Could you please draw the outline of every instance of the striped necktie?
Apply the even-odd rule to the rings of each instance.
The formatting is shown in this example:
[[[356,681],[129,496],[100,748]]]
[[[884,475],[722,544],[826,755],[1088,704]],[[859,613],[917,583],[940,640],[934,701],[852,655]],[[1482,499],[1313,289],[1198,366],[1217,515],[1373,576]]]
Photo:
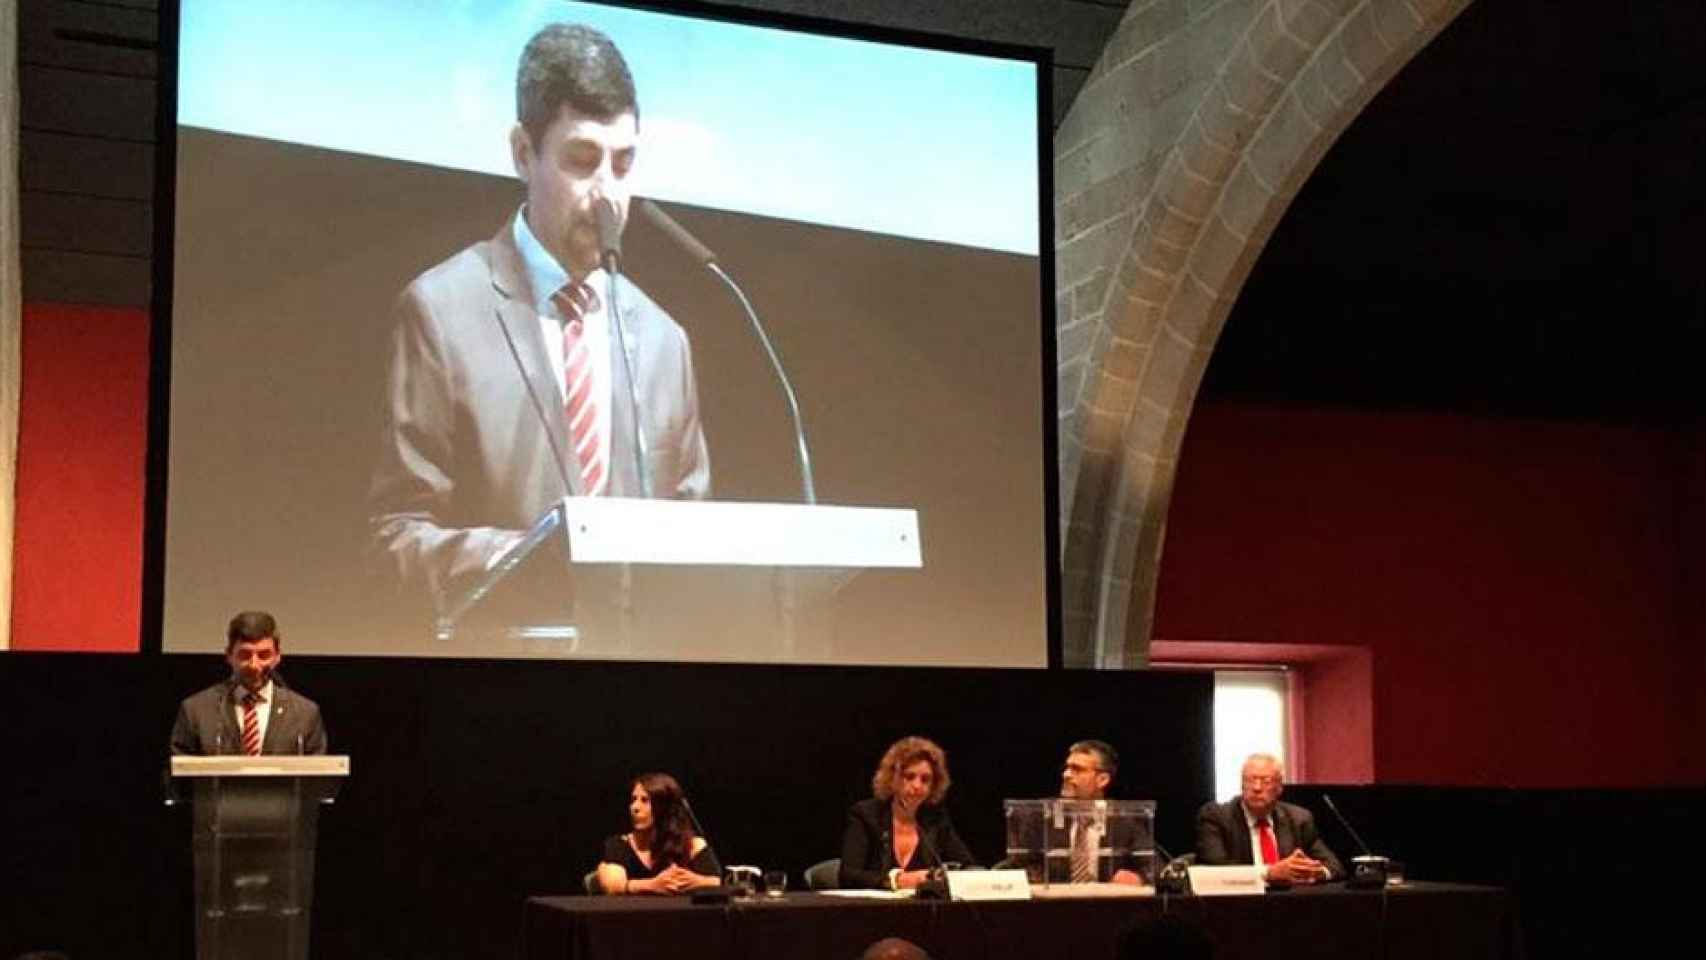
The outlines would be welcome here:
[[[261,738],[257,713],[257,705],[264,702],[258,694],[251,693],[244,696],[242,703],[243,710],[242,733],[242,753],[249,756],[259,756],[261,752]]]
[[[579,472],[583,495],[599,495],[605,492],[607,472],[600,435],[598,397],[594,387],[594,363],[583,320],[585,315],[597,309],[599,300],[592,288],[582,281],[563,286],[552,297],[565,321],[563,332],[565,419]]]
[[[1096,880],[1098,873],[1097,868],[1096,833],[1088,823],[1080,823],[1075,826],[1070,858],[1071,882],[1076,883],[1088,883]]]

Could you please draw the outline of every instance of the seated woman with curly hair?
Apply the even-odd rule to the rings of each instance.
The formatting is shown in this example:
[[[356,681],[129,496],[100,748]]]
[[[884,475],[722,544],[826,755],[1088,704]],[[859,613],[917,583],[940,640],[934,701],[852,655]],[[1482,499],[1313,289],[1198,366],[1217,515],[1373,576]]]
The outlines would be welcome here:
[[[839,881],[842,888],[913,889],[929,879],[931,870],[945,863],[970,866],[974,860],[941,804],[951,783],[944,749],[928,739],[914,736],[900,739],[886,750],[872,778],[873,797],[851,806],[843,841]]]
[[[629,806],[632,832],[607,838],[596,874],[598,886],[607,894],[678,894],[720,883],[721,868],[707,841],[694,832],[682,789],[674,778],[664,773],[646,773],[632,783]]]

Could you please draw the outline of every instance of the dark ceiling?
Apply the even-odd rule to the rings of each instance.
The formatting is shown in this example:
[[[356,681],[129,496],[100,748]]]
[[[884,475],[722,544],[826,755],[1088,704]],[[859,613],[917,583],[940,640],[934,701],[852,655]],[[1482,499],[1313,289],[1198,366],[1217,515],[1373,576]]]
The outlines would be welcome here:
[[[1228,322],[1203,385],[1203,397],[1655,423],[1688,421],[1706,414],[1706,390],[1699,368],[1706,351],[1706,264],[1700,255],[1706,220],[1706,187],[1699,168],[1706,139],[1706,4],[1696,0],[1478,0],[1393,80],[1327,154],[1274,232]]]

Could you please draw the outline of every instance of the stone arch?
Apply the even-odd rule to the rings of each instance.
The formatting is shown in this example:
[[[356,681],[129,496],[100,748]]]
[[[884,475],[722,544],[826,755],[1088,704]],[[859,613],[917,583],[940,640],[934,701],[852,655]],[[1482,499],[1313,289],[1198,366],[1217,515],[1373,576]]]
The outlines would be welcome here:
[[[1133,667],[1147,662],[1156,581],[1178,452],[1198,386],[1229,309],[1282,213],[1329,147],[1387,81],[1472,0],[1134,0],[1056,135],[1054,167],[1064,659],[1068,666]]]

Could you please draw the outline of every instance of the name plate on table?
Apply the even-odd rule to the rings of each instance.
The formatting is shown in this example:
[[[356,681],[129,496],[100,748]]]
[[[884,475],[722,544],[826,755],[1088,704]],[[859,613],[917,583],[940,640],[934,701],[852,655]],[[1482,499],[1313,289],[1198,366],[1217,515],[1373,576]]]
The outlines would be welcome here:
[[[562,503],[573,562],[852,568],[922,568],[917,510],[767,503],[654,500],[612,497],[567,497]]]
[[[973,870],[946,871],[950,896],[953,900],[976,901],[1031,900],[1031,890],[1026,873],[1023,869]]]
[[[255,756],[237,755],[199,756],[182,755],[170,757],[170,772],[173,777],[346,777],[350,771],[350,757],[346,755],[269,755]]]
[[[1033,899],[1077,899],[1146,897],[1155,895],[1156,889],[1149,885],[1106,882],[1088,882],[1084,883],[1059,883],[1039,885],[1032,890]]]
[[[1192,866],[1188,868],[1192,894],[1203,896],[1247,895],[1266,893],[1265,868],[1253,866]]]

